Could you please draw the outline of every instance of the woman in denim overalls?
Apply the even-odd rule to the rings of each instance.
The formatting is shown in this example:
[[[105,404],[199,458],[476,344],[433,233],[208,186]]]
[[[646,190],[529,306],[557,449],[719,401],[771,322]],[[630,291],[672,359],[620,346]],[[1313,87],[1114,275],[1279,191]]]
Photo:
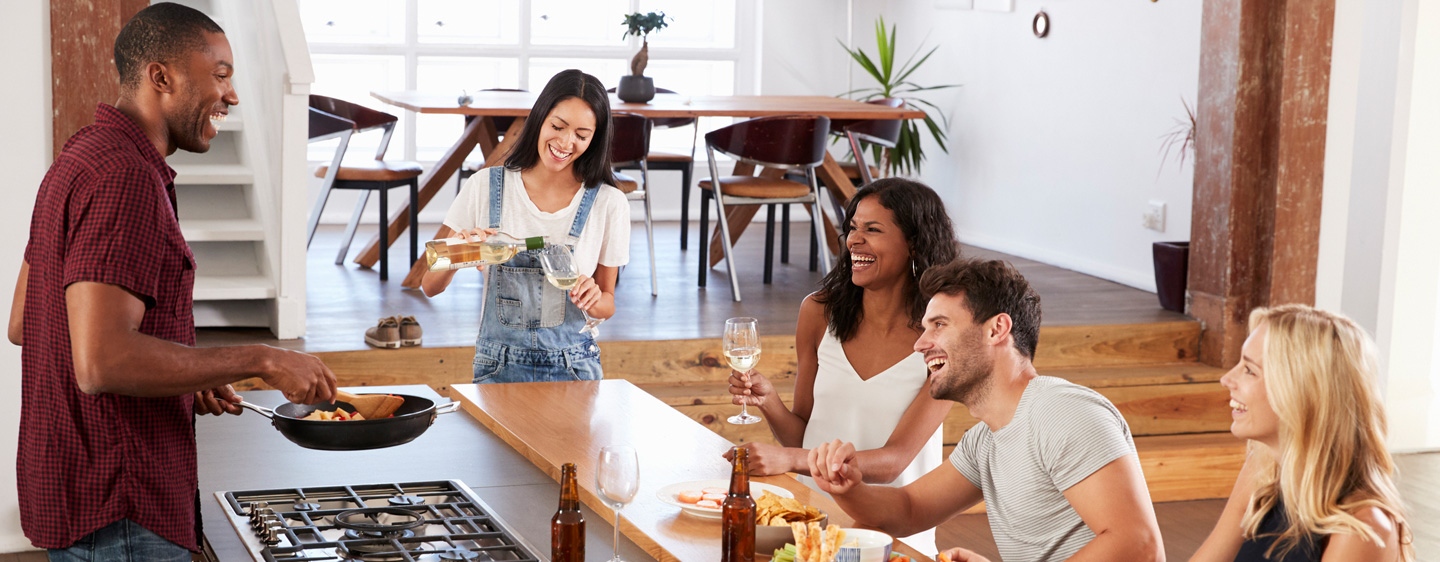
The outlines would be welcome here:
[[[540,259],[541,248],[521,251],[508,261],[485,269],[483,310],[474,363],[474,383],[495,383],[590,380],[602,379],[598,348],[592,336],[579,332],[586,322],[582,310],[601,320],[614,314],[613,293],[618,266],[628,259],[628,205],[615,187],[609,157],[609,100],[600,81],[575,69],[556,74],[541,93],[504,165],[482,170],[469,181],[447,215],[445,224],[467,239],[479,241],[507,227],[506,233],[521,238],[544,235],[548,244],[564,244],[574,249],[582,272],[589,272],[583,256],[595,267],[593,276],[583,275],[569,294],[547,283]],[[455,272],[427,272],[421,285],[430,297],[446,289]],[[561,216],[574,207],[573,217]]]

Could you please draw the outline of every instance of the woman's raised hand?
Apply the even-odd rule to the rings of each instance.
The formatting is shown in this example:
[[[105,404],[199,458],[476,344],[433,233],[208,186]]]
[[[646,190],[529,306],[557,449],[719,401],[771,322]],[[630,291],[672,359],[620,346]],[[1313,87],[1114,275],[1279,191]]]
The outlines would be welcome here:
[[[736,405],[753,405],[759,407],[764,405],[768,398],[774,394],[774,387],[766,377],[753,369],[744,373],[733,370],[729,379],[729,391],[732,395],[732,403]]]
[[[602,295],[602,290],[594,280],[589,276],[582,274],[578,276],[577,283],[570,290],[570,298],[573,304],[583,311],[589,312],[591,308],[598,304]]]

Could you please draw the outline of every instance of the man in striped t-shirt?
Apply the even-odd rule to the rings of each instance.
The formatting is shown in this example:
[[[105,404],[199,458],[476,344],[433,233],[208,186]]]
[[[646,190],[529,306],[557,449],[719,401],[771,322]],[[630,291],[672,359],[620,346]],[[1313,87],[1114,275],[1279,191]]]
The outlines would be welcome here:
[[[1132,562],[1165,559],[1161,536],[1127,424],[1115,407],[1097,392],[1058,378],[1038,376],[1033,365],[1041,316],[1039,296],[1009,264],[998,261],[961,260],[925,271],[920,287],[931,298],[923,321],[925,330],[914,349],[924,354],[931,373],[931,396],[963,403],[980,422],[968,430],[946,464],[902,488],[866,485],[855,461],[854,446],[837,441],[812,449],[808,466],[817,483],[861,524],[904,536],[936,525],[984,500],[991,528],[1004,561],[1106,560]],[[957,562],[986,560],[964,548],[942,551]]]

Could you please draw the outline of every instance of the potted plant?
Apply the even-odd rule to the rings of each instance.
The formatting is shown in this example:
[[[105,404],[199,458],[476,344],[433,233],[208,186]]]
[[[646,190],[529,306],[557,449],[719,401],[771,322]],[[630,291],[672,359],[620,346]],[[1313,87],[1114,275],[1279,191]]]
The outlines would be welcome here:
[[[872,58],[861,49],[852,49],[840,43],[856,62],[877,82],[878,86],[858,89],[847,92],[841,96],[857,96],[860,101],[897,97],[904,97],[905,107],[926,112],[923,122],[940,149],[948,154],[947,142],[948,118],[932,103],[909,94],[958,87],[958,85],[921,86],[910,81],[910,77],[939,47],[932,48],[916,62],[921,46],[901,65],[895,66],[896,28],[892,25],[887,33],[882,15],[876,24],[877,57]],[[879,145],[869,145],[874,152],[874,161],[883,163],[885,175],[890,175],[892,170],[898,174],[918,173],[924,155],[917,120],[907,119],[902,121],[901,132],[895,147],[885,154]],[[925,107],[937,112],[941,118],[941,124],[936,123]]]
[[[1188,275],[1189,241],[1155,242],[1152,247],[1157,294],[1162,308],[1182,314],[1186,312],[1186,298]],[[1195,113],[1182,96],[1181,100],[1186,117],[1176,119],[1174,128],[1162,137],[1161,149],[1162,157],[1160,167],[1162,172],[1166,161],[1173,157],[1177,159],[1179,167],[1183,171],[1187,157],[1193,157],[1197,138],[1197,123]]]
[[[642,47],[631,60],[631,74],[621,77],[616,95],[623,101],[633,103],[644,103],[654,98],[655,92],[653,80],[643,75],[648,62],[648,34],[668,26],[664,12],[651,12],[643,14],[637,12],[625,16],[622,24],[628,28],[622,38],[637,36],[642,38]]]

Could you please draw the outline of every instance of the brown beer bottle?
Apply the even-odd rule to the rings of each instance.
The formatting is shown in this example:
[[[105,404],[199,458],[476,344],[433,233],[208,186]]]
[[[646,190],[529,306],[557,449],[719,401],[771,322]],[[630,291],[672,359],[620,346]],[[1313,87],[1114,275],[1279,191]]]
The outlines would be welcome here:
[[[729,492],[722,505],[722,555],[721,562],[755,562],[756,503],[750,495],[748,477],[748,450],[742,447],[734,447],[732,474]]]
[[[565,463],[562,467],[559,507],[551,521],[552,547],[552,562],[583,562],[585,558],[585,522],[580,507],[576,467],[573,463]]]

